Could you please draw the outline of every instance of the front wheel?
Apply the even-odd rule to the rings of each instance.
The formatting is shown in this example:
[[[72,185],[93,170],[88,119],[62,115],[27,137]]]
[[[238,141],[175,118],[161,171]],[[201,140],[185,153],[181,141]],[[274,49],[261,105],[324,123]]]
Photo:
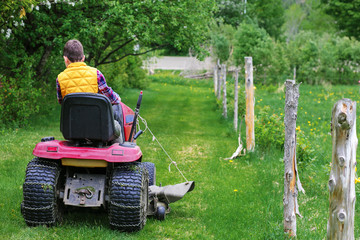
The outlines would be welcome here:
[[[149,174],[149,186],[154,185],[156,185],[156,168],[154,163],[148,162],[142,162],[141,164],[146,168]]]

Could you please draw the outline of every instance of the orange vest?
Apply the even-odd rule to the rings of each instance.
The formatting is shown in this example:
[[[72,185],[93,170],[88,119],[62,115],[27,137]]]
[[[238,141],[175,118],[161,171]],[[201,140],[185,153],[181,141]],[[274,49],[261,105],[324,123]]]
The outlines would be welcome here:
[[[62,97],[64,97],[68,94],[72,93],[85,92],[94,93],[98,93],[97,69],[92,67],[87,66],[84,62],[75,62],[68,65],[64,71],[58,75],[58,81],[60,86],[61,92]]]

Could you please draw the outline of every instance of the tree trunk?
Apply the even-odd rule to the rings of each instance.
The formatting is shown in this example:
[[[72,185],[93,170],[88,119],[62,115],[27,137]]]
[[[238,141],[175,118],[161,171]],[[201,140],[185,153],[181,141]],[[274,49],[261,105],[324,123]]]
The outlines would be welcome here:
[[[221,66],[222,70],[221,72],[222,72],[223,89],[223,114],[224,118],[227,118],[227,100],[226,96],[227,98],[226,89],[226,64],[222,64]]]
[[[246,145],[247,151],[253,151],[255,147],[254,121],[254,96],[253,75],[253,70],[252,57],[245,57],[245,80],[246,102],[246,114],[245,118],[246,130]]]
[[[329,184],[329,196],[330,200],[329,215],[329,219],[327,229],[327,239],[351,240],[354,239],[354,214],[356,197],[355,194],[355,178],[356,152],[358,141],[356,133],[356,102],[349,99],[342,99],[335,104],[332,111],[332,116],[331,127],[333,147],[332,152],[332,167],[328,184]]]
[[[237,133],[238,125],[238,78],[239,72],[238,68],[236,68],[235,73],[234,95],[234,129]]]
[[[41,58],[38,64],[35,69],[36,73],[38,78],[42,78],[43,74],[44,76],[45,69],[44,69],[48,60],[51,55],[53,47],[54,46],[44,46],[44,50]],[[47,78],[44,79],[46,80],[44,81],[49,82],[49,79]]]
[[[298,208],[297,195],[298,197],[298,190],[303,191],[298,175],[296,159],[296,128],[297,112],[299,93],[299,84],[295,84],[295,80],[287,80],[285,83],[286,87],[285,108],[285,115],[284,119],[285,129],[284,156],[284,196],[283,200],[284,210],[284,232],[288,233],[291,236],[296,236],[296,214],[300,215]],[[298,180],[296,183],[296,179]]]

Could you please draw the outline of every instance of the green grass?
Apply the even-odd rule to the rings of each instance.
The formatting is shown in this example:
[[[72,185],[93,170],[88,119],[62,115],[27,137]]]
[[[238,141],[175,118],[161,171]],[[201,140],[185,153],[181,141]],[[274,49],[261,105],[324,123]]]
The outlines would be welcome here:
[[[140,111],[141,116],[146,119],[150,128],[188,179],[196,182],[195,189],[181,200],[171,205],[171,212],[163,222],[150,218],[142,231],[129,234],[110,230],[106,213],[101,211],[79,211],[66,213],[63,224],[52,228],[41,227],[31,228],[27,227],[20,213],[20,204],[22,200],[22,184],[24,180],[26,165],[32,158],[32,150],[37,142],[44,136],[54,136],[58,139],[63,139],[59,129],[60,109],[57,105],[51,115],[36,118],[29,127],[23,129],[3,130],[0,136],[0,239],[203,239],[284,239],[283,228],[283,150],[256,146],[256,151],[231,161],[225,161],[224,158],[231,156],[237,147],[237,135],[231,130],[231,121],[222,119],[212,89],[212,80],[184,80],[176,77],[167,76],[154,79],[150,87],[144,91],[143,102]],[[357,101],[358,89],[354,87],[305,86],[301,84],[298,117],[298,125],[317,151],[315,160],[304,163],[300,170],[300,178],[307,195],[299,194],[300,211],[304,218],[297,218],[297,227],[298,239],[324,239],[326,235],[326,227],[328,216],[328,194],[327,185],[331,152],[330,120],[332,107],[336,100],[347,97]],[[157,184],[168,185],[185,181],[173,165],[168,171],[170,162],[149,133],[145,132],[136,142],[141,146],[145,161],[155,162],[157,170]],[[256,90],[256,111],[270,104],[272,113],[282,116],[284,107],[284,92],[258,86]],[[122,100],[133,109],[136,102],[138,90],[127,90],[122,96]],[[360,237],[359,207],[357,205],[355,219],[355,238]]]

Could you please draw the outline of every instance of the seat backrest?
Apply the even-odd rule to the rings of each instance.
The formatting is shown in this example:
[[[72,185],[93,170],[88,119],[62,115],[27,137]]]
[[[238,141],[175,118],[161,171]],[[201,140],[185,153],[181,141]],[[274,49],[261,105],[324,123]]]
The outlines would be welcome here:
[[[113,140],[116,138],[115,133],[116,130],[114,124],[114,120],[112,106],[110,100],[105,96],[100,94],[84,93],[73,93],[65,96],[62,103],[61,118],[60,129],[65,139],[70,140],[83,140],[87,139],[92,141],[103,142],[108,142]]]

